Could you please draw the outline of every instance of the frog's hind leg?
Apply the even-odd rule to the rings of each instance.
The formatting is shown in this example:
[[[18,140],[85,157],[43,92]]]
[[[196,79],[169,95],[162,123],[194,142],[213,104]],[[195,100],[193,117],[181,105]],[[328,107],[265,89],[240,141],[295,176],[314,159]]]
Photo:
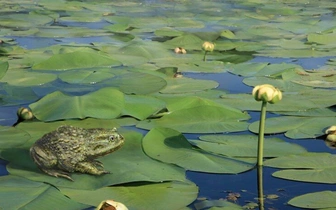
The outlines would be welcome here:
[[[42,171],[51,176],[58,177],[62,177],[67,179],[71,181],[74,181],[71,177],[70,175],[71,174],[64,171],[53,169],[43,169],[41,168]]]
[[[82,173],[86,173],[96,175],[98,175],[106,174],[111,173],[103,169],[102,164],[101,162],[95,160],[91,160],[93,161],[80,162],[76,164],[75,170]]]

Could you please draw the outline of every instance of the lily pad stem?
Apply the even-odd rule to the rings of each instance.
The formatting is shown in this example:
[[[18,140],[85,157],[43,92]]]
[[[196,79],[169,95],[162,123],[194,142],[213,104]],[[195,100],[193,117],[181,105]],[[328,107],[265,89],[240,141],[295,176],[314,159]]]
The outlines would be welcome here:
[[[209,51],[205,51],[203,59],[203,61],[206,61],[206,56],[208,52]]]
[[[257,164],[258,166],[262,166],[263,164],[263,155],[264,137],[265,122],[266,116],[266,110],[267,102],[265,101],[262,102],[261,111],[259,125],[259,130],[258,147],[258,160]]]

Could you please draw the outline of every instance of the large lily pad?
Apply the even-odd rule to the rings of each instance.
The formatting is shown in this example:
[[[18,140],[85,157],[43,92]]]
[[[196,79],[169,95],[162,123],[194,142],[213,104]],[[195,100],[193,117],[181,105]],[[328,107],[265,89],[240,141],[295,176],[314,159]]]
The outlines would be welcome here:
[[[0,150],[2,149],[16,147],[23,144],[30,139],[30,134],[20,129],[14,127],[0,126]]]
[[[181,132],[190,133],[209,133],[230,132],[241,131],[246,130],[248,124],[242,120],[249,119],[249,115],[247,113],[243,113],[238,110],[233,110],[233,108],[228,108],[215,106],[203,105],[199,106],[185,109],[180,109],[162,117],[163,118],[144,121],[140,122],[137,127],[145,129],[150,129],[154,127],[166,127],[171,128],[177,130]]]
[[[310,182],[336,184],[336,178],[334,175],[336,172],[336,167],[334,163],[336,159],[336,155],[333,155],[329,153],[302,153],[304,154],[286,156],[268,160],[264,162],[264,165],[267,166],[285,169],[288,170],[283,170],[273,173],[273,176],[280,178],[298,181]]]
[[[9,66],[8,62],[0,62],[0,79],[5,75],[7,71]]]
[[[1,198],[0,203],[0,209],[49,209],[55,207],[59,209],[63,209],[76,210],[91,207],[88,205],[82,204],[72,200],[62,194],[59,190],[52,186],[44,183],[31,181],[17,176],[8,175],[6,176],[0,176],[0,182],[1,186],[0,193]]]
[[[200,140],[195,140],[191,141],[192,144],[208,152],[219,154],[232,157],[257,157],[258,136],[250,135],[207,135],[203,136],[200,136]],[[264,144],[264,157],[276,157],[302,153],[307,151],[304,148],[296,144],[288,143],[278,138],[266,138]]]
[[[288,200],[288,204],[289,204],[296,207],[310,209],[335,209],[336,207],[335,198],[336,200],[336,195],[335,191],[321,191],[319,192],[309,193],[295,197],[289,201]]]
[[[35,181],[49,183],[57,187],[64,187],[76,189],[89,189],[87,190],[97,189],[102,187],[124,183],[145,181],[143,182],[158,182],[175,180],[178,181],[185,181],[185,171],[178,167],[161,163],[150,158],[143,153],[141,146],[141,141],[142,135],[136,132],[126,132],[120,131],[125,138],[126,139],[125,144],[121,149],[100,159],[100,160],[104,165],[106,170],[111,171],[111,174],[99,176],[75,173],[71,177],[76,181],[72,182],[63,178],[58,178],[47,175],[40,171],[29,156],[29,145],[26,144],[24,148],[12,148],[1,151],[1,156],[10,162],[7,166],[7,169],[10,174],[20,176]],[[30,145],[35,142],[30,141]]]
[[[146,184],[141,185],[137,184],[123,186],[107,187],[98,189],[93,191],[89,191],[61,188],[61,191],[72,199],[78,202],[90,205],[95,206],[103,200],[112,199],[116,201],[124,203],[129,209],[137,209],[141,210],[156,209],[165,210],[180,209],[186,206],[196,199],[199,190],[195,184],[188,182],[164,182],[166,183]]]
[[[52,56],[48,59],[39,63],[33,65],[32,70],[64,70],[84,68],[101,67],[105,67],[120,66],[121,62],[115,60],[111,57],[105,54],[84,48],[85,49],[77,51],[61,54],[56,54]]]
[[[37,102],[29,105],[32,110],[35,117],[40,120],[45,121],[51,121],[63,119],[79,118],[82,119],[87,117],[91,117],[105,119],[110,119],[118,117],[121,113],[124,107],[124,94],[121,92],[113,88],[104,88],[95,92],[81,96],[72,96],[66,95],[59,91],[54,92],[45,96]]]
[[[149,96],[135,95],[126,95],[125,98],[125,108],[122,113],[123,115],[132,116],[140,120],[143,120],[157,113],[165,108],[165,102],[161,100]]]
[[[149,131],[143,140],[143,148],[145,153],[152,158],[159,160],[163,162],[177,165],[191,171],[196,171],[212,173],[239,173],[251,169],[255,165],[250,162],[246,162],[232,158],[222,157],[203,152],[199,150],[195,150],[192,146],[182,134],[175,130],[168,128],[157,127]]]
[[[335,121],[335,117],[310,117],[288,116],[284,116],[282,117],[278,117],[270,118],[266,120],[265,129],[265,133],[269,134],[280,133],[284,133],[289,138],[296,139],[315,138],[324,135],[324,129],[332,125],[334,125]],[[249,130],[255,133],[258,133],[259,125],[259,120],[249,125]]]
[[[188,78],[166,78],[167,82],[167,86],[162,90],[159,92],[164,93],[182,93],[193,92],[202,91],[204,90],[216,88],[219,84],[215,81],[209,80],[200,80]]]
[[[7,72],[5,76],[1,79],[1,82],[6,82],[11,85],[20,86],[37,86],[54,81],[58,77],[54,74],[44,73],[40,73],[19,69],[21,70],[11,70]]]
[[[36,26],[45,25],[54,21],[53,18],[50,17],[46,15],[30,14],[25,14],[20,13],[16,14],[12,14],[2,15],[0,17],[0,25],[3,27],[23,28],[30,28]]]
[[[115,76],[110,68],[104,68],[102,69],[83,70],[79,70],[67,71],[58,75],[58,76],[62,81],[73,84],[94,84],[98,82],[100,82],[104,80],[109,79]]]

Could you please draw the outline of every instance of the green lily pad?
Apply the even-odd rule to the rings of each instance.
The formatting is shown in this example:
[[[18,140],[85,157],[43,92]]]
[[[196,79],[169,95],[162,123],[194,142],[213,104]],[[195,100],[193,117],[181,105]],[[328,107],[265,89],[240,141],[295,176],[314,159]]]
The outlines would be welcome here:
[[[50,209],[51,207],[55,207],[60,209],[64,209],[75,210],[82,209],[90,207],[89,205],[82,204],[72,200],[62,194],[59,190],[52,186],[44,183],[31,181],[26,179],[10,175],[5,176],[0,176],[0,182],[1,186],[0,193],[1,198],[0,203],[0,208],[3,209]]]
[[[204,136],[199,136],[200,140],[195,140],[191,141],[192,144],[208,152],[219,154],[232,157],[257,157],[257,153],[258,137],[253,135],[206,135]],[[302,153],[307,151],[304,148],[296,144],[292,144],[282,140],[278,138],[266,138],[264,144],[264,157],[276,157]]]
[[[40,73],[19,69],[21,70],[11,70],[7,72],[5,76],[1,79],[1,82],[6,82],[11,85],[20,86],[37,86],[54,81],[58,77],[54,74],[44,73]]]
[[[254,164],[240,160],[237,160],[232,158],[222,157],[203,152],[199,150],[195,150],[185,137],[177,131],[169,128],[156,127],[148,132],[144,138],[142,143],[144,151],[148,156],[152,158],[163,162],[177,165],[186,169],[187,170],[204,172],[213,173],[239,173],[251,169],[254,165]]]
[[[172,48],[179,47],[181,47],[186,49],[195,50],[200,50],[202,49],[202,45],[204,42],[203,40],[195,35],[189,34],[184,34],[182,35],[177,37],[171,40],[169,40],[163,43]]]
[[[281,170],[271,174],[276,177],[286,179],[298,181],[319,183],[323,183],[336,184],[336,178],[334,175],[336,172],[336,167],[334,163],[336,156],[329,153],[302,153],[304,154],[285,156],[276,158],[265,161],[264,164],[266,166],[280,168],[287,170]]]
[[[94,206],[104,200],[110,200],[112,199],[116,201],[121,202],[126,205],[128,209],[158,209],[163,210],[180,209],[186,206],[196,199],[199,190],[195,184],[188,182],[164,182],[166,183],[144,184],[135,184],[123,186],[108,187],[102,188],[92,191],[88,191],[73,189],[61,188],[61,193],[62,192],[73,200],[82,203]]]
[[[112,86],[117,88],[121,91],[127,94],[131,94],[142,95],[158,92],[164,88],[167,84],[166,80],[160,76],[154,75],[149,73],[137,72],[130,71],[125,73],[124,73],[115,77],[108,81],[106,83],[107,86]]]
[[[308,42],[314,42],[312,43],[322,44],[331,45],[336,44],[336,34],[334,33],[329,33],[327,34],[308,34],[307,38]]]
[[[63,178],[58,178],[47,175],[38,169],[29,155],[29,146],[27,143],[24,148],[14,148],[6,149],[1,151],[1,157],[9,161],[7,169],[10,174],[20,176],[35,181],[49,183],[57,187],[63,187],[75,189],[84,189],[91,190],[100,188],[106,186],[132,182],[155,182],[170,181],[174,180],[179,181],[186,181],[184,170],[178,167],[161,163],[150,158],[143,153],[141,146],[142,134],[135,132],[126,132],[119,129],[119,130],[126,140],[124,146],[120,149],[99,159],[103,163],[106,170],[111,171],[111,174],[107,174],[100,176],[76,173],[72,174],[72,178],[76,181],[72,182]],[[34,143],[34,141],[30,141],[30,145]]]
[[[79,37],[88,37],[105,36],[110,34],[105,30],[93,29],[82,27],[71,27],[57,26],[53,26],[51,27],[40,27],[38,31],[34,35],[38,37],[51,38],[60,38]]]
[[[26,131],[14,127],[0,126],[0,150],[3,149],[15,147],[19,147],[18,146],[23,144],[30,139],[30,137],[29,133],[25,132]]]
[[[79,70],[67,71],[58,75],[59,78],[63,81],[72,84],[94,84],[98,82],[100,82],[104,80],[109,79],[115,76],[112,69],[108,68],[107,69],[103,68],[103,69],[83,70]]]
[[[32,70],[66,70],[84,68],[101,67],[105,67],[120,66],[121,64],[120,62],[115,60],[109,56],[105,54],[88,49],[82,49],[84,50],[77,51],[61,54],[56,54],[52,56],[48,59],[39,63],[33,65]]]
[[[282,117],[277,117],[266,119],[265,130],[265,134],[284,133],[289,138],[296,139],[315,138],[324,135],[324,129],[330,126],[335,124],[335,117],[310,117],[288,116],[284,116]],[[249,129],[251,132],[258,133],[259,127],[259,120],[250,124]]]
[[[313,87],[330,88],[336,87],[336,71],[334,70],[328,70],[324,71],[320,70],[321,71],[309,71],[301,73],[300,74],[296,72],[286,72],[282,74],[283,79],[288,80],[297,84]]]
[[[16,14],[12,14],[2,15],[0,17],[0,24],[2,27],[17,28],[31,28],[31,27],[44,25],[52,23],[54,20],[50,17],[46,15],[30,14],[25,14],[20,13]]]
[[[8,62],[0,62],[0,79],[5,75],[7,71],[9,66]]]
[[[143,120],[157,113],[165,108],[165,102],[161,100],[157,99],[153,97],[140,95],[125,95],[125,107],[123,112],[121,113],[124,115],[131,116],[136,118],[140,120]]]
[[[164,89],[159,92],[164,93],[180,93],[193,92],[202,91],[204,90],[216,88],[219,84],[215,81],[209,80],[201,80],[189,78],[166,78],[167,84],[167,85]]]
[[[121,92],[113,88],[103,88],[95,92],[80,96],[72,96],[66,95],[59,91],[54,92],[45,96],[37,102],[29,105],[35,117],[40,120],[45,121],[51,121],[63,119],[67,119],[78,118],[82,119],[87,117],[91,117],[105,119],[112,119],[118,117],[121,113],[124,107],[124,94]],[[112,100],[105,100],[110,99]]]
[[[145,129],[150,129],[154,127],[165,127],[177,130],[181,132],[188,133],[211,133],[230,132],[241,131],[246,130],[248,124],[240,120],[245,120],[249,118],[249,116],[247,113],[243,113],[238,110],[233,110],[233,108],[227,108],[215,106],[203,105],[199,106],[185,109],[180,109],[162,117],[163,118],[145,121],[141,121],[141,122],[137,124],[137,127]]]
[[[335,209],[336,207],[335,198],[336,200],[336,192],[332,191],[321,191],[319,192],[315,192],[302,195],[294,197],[294,198],[288,201],[288,204],[299,208],[314,209]]]

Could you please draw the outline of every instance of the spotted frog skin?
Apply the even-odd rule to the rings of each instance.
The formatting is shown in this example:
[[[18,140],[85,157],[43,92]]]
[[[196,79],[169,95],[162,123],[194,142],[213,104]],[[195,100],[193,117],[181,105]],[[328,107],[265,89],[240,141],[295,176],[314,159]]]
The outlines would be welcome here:
[[[57,128],[56,130],[46,134],[34,143],[34,144],[30,149],[30,155],[34,161],[41,170],[49,175],[57,177],[62,177],[73,181],[69,173],[78,172],[96,175],[106,174],[110,172],[104,170],[103,165],[101,162],[95,159],[113,152],[120,148],[124,143],[124,137],[118,133],[116,128],[110,129],[95,128],[91,129],[87,129],[65,125]]]

